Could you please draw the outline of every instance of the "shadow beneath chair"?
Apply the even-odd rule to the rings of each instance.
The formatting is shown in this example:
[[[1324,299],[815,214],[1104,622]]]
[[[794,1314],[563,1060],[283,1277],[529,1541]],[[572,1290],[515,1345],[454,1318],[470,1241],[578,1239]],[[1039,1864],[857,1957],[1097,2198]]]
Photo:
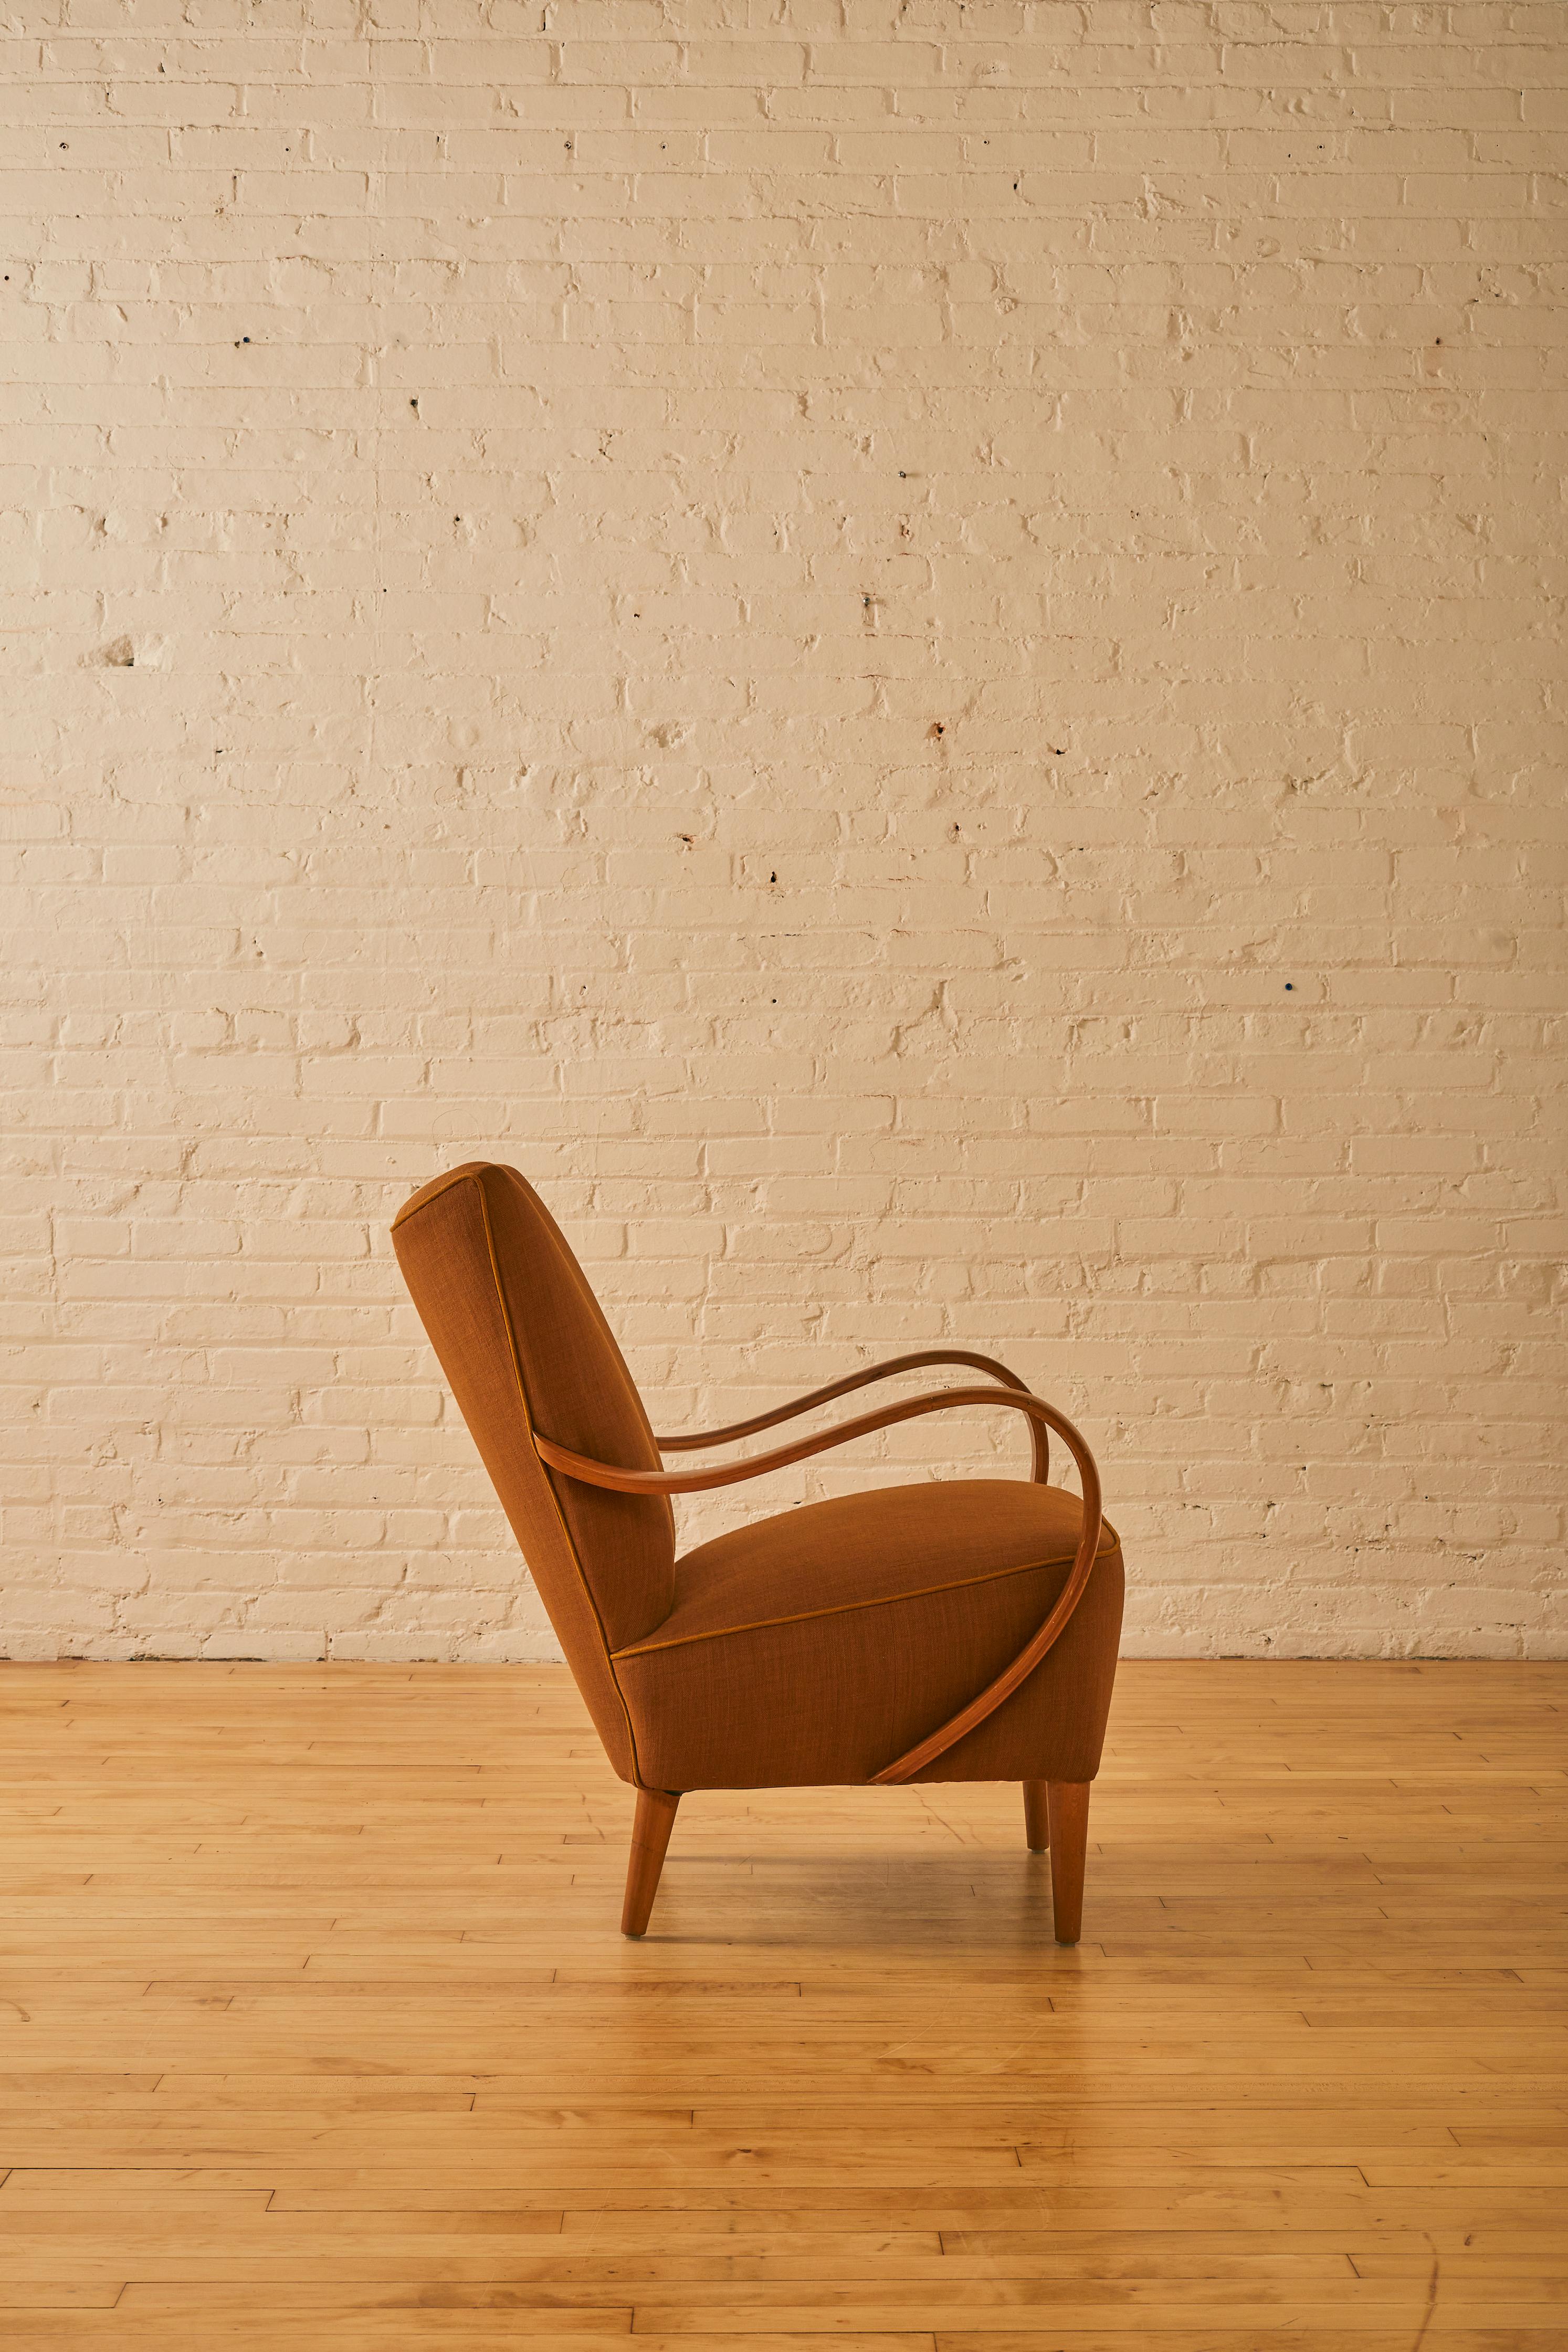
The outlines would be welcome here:
[[[643,1948],[721,1945],[774,1950],[786,1948],[835,1950],[845,1956],[869,1948],[934,1959],[961,1955],[995,1960],[1059,1949],[1054,1940],[1050,1863],[1046,1856],[959,1848],[908,1857],[670,1854]]]

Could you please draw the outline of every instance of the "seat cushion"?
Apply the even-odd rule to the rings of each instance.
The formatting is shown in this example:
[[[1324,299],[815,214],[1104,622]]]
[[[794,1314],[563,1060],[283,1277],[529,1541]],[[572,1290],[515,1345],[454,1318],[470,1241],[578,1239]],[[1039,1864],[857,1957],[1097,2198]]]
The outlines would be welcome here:
[[[1005,1668],[1046,1615],[1069,1576],[1082,1521],[1076,1496],[1023,1481],[965,1480],[876,1490],[811,1505],[721,1536],[676,1561],[674,1607],[657,1629],[616,1653],[615,1666],[632,1723],[641,1780],[668,1789],[864,1782],[945,1721]],[[1120,1625],[1122,1574],[1118,1538],[1107,1526],[1091,1583],[1065,1633],[1020,1690],[923,1777],[1091,1779],[1097,1768]]]

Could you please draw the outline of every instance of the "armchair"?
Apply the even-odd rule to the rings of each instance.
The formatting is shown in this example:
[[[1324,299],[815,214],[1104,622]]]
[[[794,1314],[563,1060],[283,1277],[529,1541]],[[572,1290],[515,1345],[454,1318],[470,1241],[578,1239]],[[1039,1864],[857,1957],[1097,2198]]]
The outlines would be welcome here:
[[[657,1437],[584,1275],[539,1198],[514,1170],[470,1162],[417,1191],[393,1222],[393,1244],[410,1292],[511,1523],[614,1769],[638,1790],[622,1931],[645,1932],[681,1794],[693,1789],[1012,1779],[1023,1781],[1028,1845],[1051,1852],[1055,1935],[1071,1945],[1080,1935],[1090,1784],[1097,1773],[1114,1672],[1124,1589],[1119,1541],[1102,1516],[1098,1469],[1079,1431],[998,1362],[960,1349],[926,1349],[850,1374],[773,1411],[710,1433]],[[1031,1477],[906,1486],[816,1503],[720,1536],[677,1559],[670,1497],[750,1479],[909,1418],[973,1406],[1002,1407],[1029,1422]],[[990,1379],[898,1401],[739,1462],[667,1471],[661,1457],[737,1443],[877,1381],[935,1365],[961,1365]],[[1077,1466],[1082,1499],[1048,1484],[1050,1433],[1056,1433]]]

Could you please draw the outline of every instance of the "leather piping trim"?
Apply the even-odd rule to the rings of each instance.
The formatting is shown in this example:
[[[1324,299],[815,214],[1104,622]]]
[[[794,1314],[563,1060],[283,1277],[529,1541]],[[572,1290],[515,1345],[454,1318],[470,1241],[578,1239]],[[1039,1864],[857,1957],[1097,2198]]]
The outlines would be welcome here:
[[[820,1609],[800,1611],[788,1615],[724,1626],[677,1636],[666,1642],[650,1641],[612,1654],[617,1661],[747,1633],[789,1624],[812,1622],[832,1616],[925,1599],[930,1595],[965,1590],[1019,1575],[1033,1574],[1053,1567],[1071,1567],[1072,1550],[1041,1559],[1032,1560],[914,1590],[832,1603]],[[1115,1549],[1116,1538],[1108,1528],[1103,1528],[1100,1553]]]
[[[430,1188],[423,1188],[423,1197],[419,1199],[417,1208],[413,1205],[413,1199],[401,1209],[392,1222],[391,1230],[394,1232],[405,1222],[433,1204],[456,1183],[479,1181],[475,1164],[449,1172],[444,1180],[433,1180]]]
[[[632,1785],[643,1787],[635,1732],[628,1705],[614,1668],[614,1653],[611,1650],[604,1623],[559,1499],[550,1470],[539,1455],[514,1328],[500,1275],[482,1175],[465,1171],[420,1204],[421,1210],[431,1205],[456,1182],[472,1182],[477,1190],[491,1270],[530,1447],[540,1468],[547,1492],[598,1630],[626,1727],[632,1762],[637,1778]]]

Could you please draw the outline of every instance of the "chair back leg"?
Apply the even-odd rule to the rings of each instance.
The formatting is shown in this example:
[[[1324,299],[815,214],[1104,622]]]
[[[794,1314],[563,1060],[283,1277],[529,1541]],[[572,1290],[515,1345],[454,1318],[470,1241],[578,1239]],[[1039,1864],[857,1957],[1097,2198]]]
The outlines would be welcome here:
[[[638,1790],[622,1921],[622,1932],[626,1937],[640,1938],[645,1932],[658,1885],[681,1793],[643,1788]]]
[[[1029,1850],[1035,1853],[1044,1853],[1050,1845],[1048,1781],[1036,1780],[1022,1782],[1025,1811],[1026,1840]]]
[[[1055,1938],[1059,1944],[1075,1945],[1080,1938],[1091,1783],[1049,1783],[1050,1843]]]

